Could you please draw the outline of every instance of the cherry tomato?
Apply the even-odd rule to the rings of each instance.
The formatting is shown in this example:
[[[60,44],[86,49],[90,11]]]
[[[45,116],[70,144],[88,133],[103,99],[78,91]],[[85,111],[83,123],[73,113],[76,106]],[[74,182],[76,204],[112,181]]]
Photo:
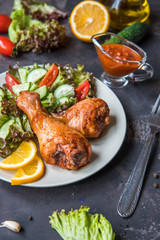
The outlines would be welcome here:
[[[86,95],[87,96],[89,89],[90,85],[88,80],[85,81],[74,90],[77,92],[77,100],[80,101],[84,99],[85,99]]]
[[[15,95],[12,90],[12,86],[15,85],[20,84],[20,82],[14,77],[8,73],[6,73],[6,77],[5,78],[6,84],[8,88],[13,95]]]
[[[12,54],[13,50],[13,49],[15,46],[10,40],[9,38],[4,36],[0,36],[0,54],[1,54],[5,56],[10,56]]]
[[[8,28],[12,20],[11,19],[11,18],[5,15],[1,15],[0,13],[0,33],[7,33],[8,32]]]
[[[39,86],[40,87],[44,85],[46,85],[48,87],[53,83],[56,78],[58,74],[58,67],[54,64],[53,64],[45,76],[40,83]]]

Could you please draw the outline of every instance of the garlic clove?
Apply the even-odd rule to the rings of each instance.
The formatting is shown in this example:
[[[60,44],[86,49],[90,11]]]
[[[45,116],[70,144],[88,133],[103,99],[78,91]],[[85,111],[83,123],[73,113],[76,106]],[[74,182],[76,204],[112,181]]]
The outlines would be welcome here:
[[[21,230],[21,226],[18,222],[14,221],[5,221],[1,223],[0,227],[5,227],[15,232],[19,232]]]

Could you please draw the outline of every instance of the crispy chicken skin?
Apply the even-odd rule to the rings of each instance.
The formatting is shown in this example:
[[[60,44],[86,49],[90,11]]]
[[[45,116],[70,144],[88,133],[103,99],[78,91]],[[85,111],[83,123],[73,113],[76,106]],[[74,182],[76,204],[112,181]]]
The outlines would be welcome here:
[[[32,128],[38,139],[40,147],[40,151],[46,163],[59,166],[62,168],[76,170],[80,167],[86,165],[90,157],[91,153],[91,146],[85,137],[77,131],[71,128],[65,124],[59,121],[50,115],[48,113],[45,108],[41,105],[39,94],[35,92],[22,91],[17,99],[17,106],[25,112],[29,118]]]
[[[101,133],[104,128],[110,121],[109,113],[110,111],[108,106],[106,102],[103,100],[99,98],[89,98],[91,99],[86,99],[79,102],[74,105],[65,111],[62,112],[58,114],[52,114],[56,119],[61,121],[66,124],[70,127],[78,131],[88,138],[97,138]]]

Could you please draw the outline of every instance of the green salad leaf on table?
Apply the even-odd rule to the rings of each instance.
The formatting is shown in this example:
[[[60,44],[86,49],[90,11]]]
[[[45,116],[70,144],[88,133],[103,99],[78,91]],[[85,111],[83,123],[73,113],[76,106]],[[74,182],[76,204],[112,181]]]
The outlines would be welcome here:
[[[52,216],[50,216],[50,221],[51,227],[57,231],[61,236],[64,240],[114,240],[115,238],[115,234],[109,221],[101,214],[88,214],[88,212],[90,208],[88,207],[81,206],[81,207],[82,208],[74,210],[72,209],[66,213],[64,209],[59,213],[56,211],[53,212]]]
[[[52,112],[57,113],[67,109],[78,101],[95,96],[95,89],[94,78],[92,74],[87,72],[83,71],[84,66],[79,64],[76,69],[68,65],[63,66],[55,64],[44,64],[40,67],[36,62],[33,66],[29,67],[23,67],[18,64],[14,67],[10,66],[5,78],[5,83],[0,89],[0,157],[5,157],[9,156],[12,152],[18,148],[21,142],[34,136],[34,134],[32,130],[27,116],[18,108],[16,104],[16,100],[21,91],[25,90],[38,92],[40,96],[41,104],[46,108],[49,113]]]
[[[10,16],[12,20],[8,30],[9,37],[11,41],[15,44],[15,48],[13,50],[12,56],[16,55],[20,52],[25,52],[32,51],[37,53],[41,53],[47,51],[49,52],[54,49],[64,45],[65,37],[65,27],[58,22],[59,18],[64,18],[68,15],[58,10],[53,6],[47,4],[47,3],[30,0],[25,1],[19,0],[14,0],[14,10]]]
[[[34,19],[38,19],[42,21],[48,20],[50,19],[54,19],[58,20],[60,18],[65,18],[69,15],[68,14],[61,11],[57,9],[53,6],[46,3],[46,2],[31,0],[24,0],[26,1],[20,0],[14,0],[14,4],[13,8],[16,10],[22,9],[22,8],[24,9],[26,14],[31,15],[32,15]]]

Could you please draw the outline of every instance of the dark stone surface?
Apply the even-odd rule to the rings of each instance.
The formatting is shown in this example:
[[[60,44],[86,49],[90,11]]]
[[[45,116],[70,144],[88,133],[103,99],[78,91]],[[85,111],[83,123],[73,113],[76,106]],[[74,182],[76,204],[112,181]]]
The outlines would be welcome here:
[[[121,240],[129,239],[132,240],[156,240],[160,239],[160,213],[159,209],[160,195],[160,188],[154,188],[152,184],[156,183],[160,185],[160,180],[153,177],[154,172],[160,174],[160,143],[156,140],[150,159],[150,164],[147,170],[143,189],[138,206],[132,217],[124,219],[119,216],[116,210],[117,205],[120,195],[146,139],[149,130],[144,121],[149,114],[151,110],[152,105],[160,92],[159,48],[160,36],[160,19],[159,15],[160,9],[160,4],[159,0],[150,1],[151,12],[150,21],[151,25],[149,33],[139,45],[148,53],[148,62],[154,67],[155,73],[153,79],[143,82],[134,84],[130,83],[125,89],[113,90],[120,100],[125,110],[128,124],[126,137],[120,150],[111,162],[99,172],[92,176],[84,180],[77,183],[55,188],[31,188],[19,186],[11,186],[8,182],[0,181],[0,222],[10,219],[15,220],[21,223],[23,230],[19,233],[14,233],[4,228],[0,228],[0,240],[22,239],[35,240],[53,239],[60,240],[61,238],[50,226],[48,217],[54,210],[63,208],[67,210],[78,208],[82,205],[90,206],[92,213],[102,213],[112,224],[113,228],[116,233],[116,239]],[[50,54],[46,53],[41,55],[37,55],[32,53],[22,55],[14,59],[4,57],[0,55],[0,72],[4,72],[8,69],[8,65],[13,64],[18,61],[23,65],[29,65],[34,63],[53,62],[64,64],[68,63],[74,66],[79,63],[84,64],[86,71],[93,72],[96,77],[99,77],[102,70],[94,48],[92,44],[82,42],[75,38],[71,32],[68,20],[64,21],[67,29],[67,45],[62,49],[56,50]],[[47,1],[53,4],[58,8],[67,11],[70,15],[72,8],[80,1],[66,1],[68,0]],[[12,1],[6,0],[7,1],[0,0],[0,13],[9,15],[12,8]],[[28,221],[28,216],[32,216],[32,220]]]

